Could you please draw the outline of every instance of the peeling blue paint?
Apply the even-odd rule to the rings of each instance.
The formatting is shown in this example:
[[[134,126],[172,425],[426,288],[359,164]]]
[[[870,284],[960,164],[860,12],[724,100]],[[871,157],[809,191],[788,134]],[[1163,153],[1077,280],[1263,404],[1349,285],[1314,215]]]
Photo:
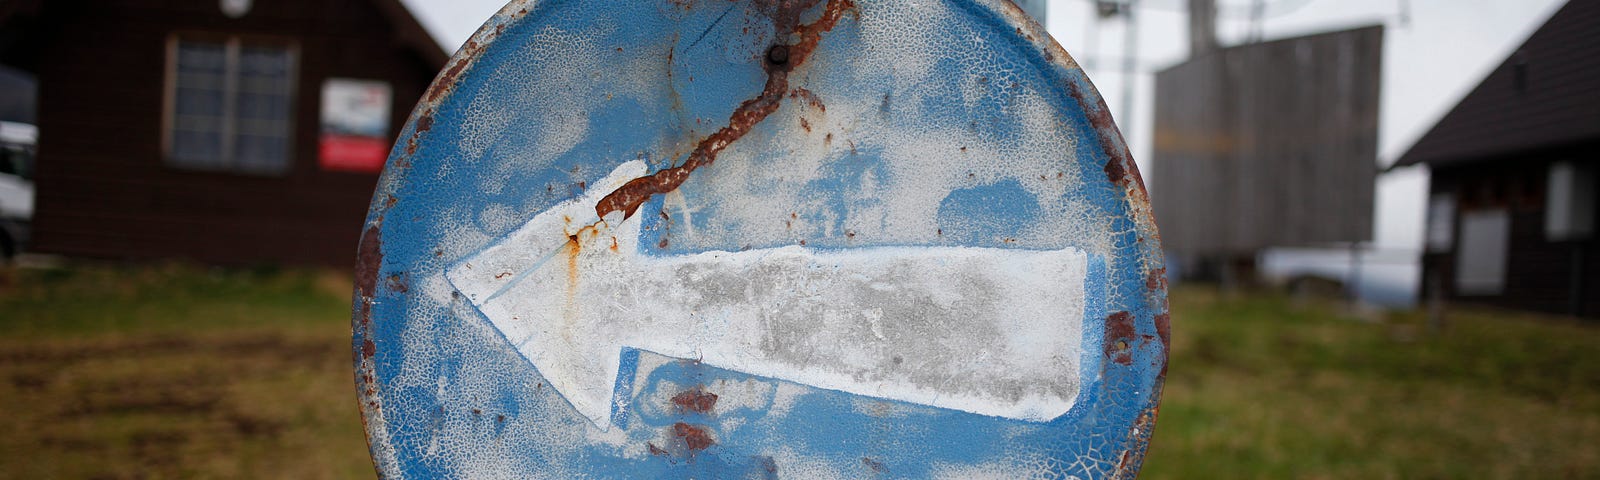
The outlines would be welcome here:
[[[419,106],[391,155],[367,221],[383,238],[379,278],[405,273],[413,288],[396,292],[380,282],[369,298],[358,298],[355,349],[372,340],[376,354],[356,360],[358,372],[372,371],[374,389],[362,398],[378,470],[390,477],[451,477],[475,474],[569,478],[958,478],[981,474],[1054,478],[1123,478],[1136,472],[1153,424],[1166,356],[1154,319],[1166,313],[1164,284],[1150,288],[1162,269],[1159,242],[1137,174],[1122,182],[1107,179],[1108,161],[1136,172],[1113,126],[1101,121],[1100,101],[1082,72],[1039,27],[1004,0],[949,0],[910,5],[861,2],[821,39],[817,52],[789,74],[795,94],[673,193],[654,197],[641,208],[640,254],[673,255],[804,245],[814,249],[958,246],[1029,250],[1075,248],[1088,252],[1081,344],[1076,362],[1079,393],[1070,412],[1047,422],[1015,420],[822,389],[634,349],[625,349],[609,429],[592,426],[500,332],[444,279],[444,272],[553,206],[577,197],[625,161],[644,160],[653,172],[682,163],[696,142],[723,127],[742,102],[762,92],[764,54],[776,37],[763,3],[559,1],[512,2],[452,62],[460,73],[440,79],[443,94]],[[1136,335],[1127,365],[1104,359],[1106,319],[1118,311],[1131,313]],[[691,386],[720,395],[710,412],[675,411],[665,400]],[[710,437],[709,447],[691,448],[681,433],[687,427]],[[823,0],[800,20],[816,19]]]

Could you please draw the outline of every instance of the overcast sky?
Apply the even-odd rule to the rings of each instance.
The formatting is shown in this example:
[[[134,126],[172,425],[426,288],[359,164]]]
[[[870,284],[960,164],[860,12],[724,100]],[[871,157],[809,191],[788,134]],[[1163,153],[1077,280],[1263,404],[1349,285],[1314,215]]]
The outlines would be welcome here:
[[[1388,166],[1559,7],[1565,0],[1267,0],[1262,29],[1265,40],[1380,23],[1386,25],[1378,164]],[[1138,70],[1132,119],[1117,118],[1137,160],[1149,157],[1151,132],[1151,72],[1179,62],[1188,54],[1185,0],[1138,0]],[[1115,114],[1123,116],[1122,97],[1124,78],[1120,73],[1124,33],[1121,21],[1095,22],[1091,0],[1050,0],[1047,29],[1083,65]],[[1383,248],[1419,249],[1427,178],[1423,169],[1405,169],[1379,178],[1375,240]],[[403,0],[446,48],[453,51],[506,2],[502,0]],[[1246,38],[1250,24],[1247,12],[1252,0],[1217,0],[1221,11],[1218,29],[1223,45],[1238,44]],[[1409,3],[1408,21],[1402,21],[1401,8]]]

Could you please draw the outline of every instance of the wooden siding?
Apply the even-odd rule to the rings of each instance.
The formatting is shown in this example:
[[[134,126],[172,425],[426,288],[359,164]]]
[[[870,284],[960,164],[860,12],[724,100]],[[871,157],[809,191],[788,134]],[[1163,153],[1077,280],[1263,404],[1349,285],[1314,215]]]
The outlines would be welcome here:
[[[1157,73],[1153,163],[1149,171],[1150,195],[1166,249],[1187,254],[1240,255],[1275,246],[1304,246],[1371,239],[1376,168],[1378,109],[1383,28],[1369,27],[1217,50]]]
[[[1595,152],[1600,150],[1600,140],[1581,145],[1536,151],[1453,167],[1436,167],[1432,173],[1431,193],[1449,193],[1455,197],[1458,205],[1456,216],[1451,223],[1456,230],[1456,244],[1446,251],[1424,255],[1422,292],[1428,292],[1432,280],[1441,278],[1448,299],[1508,308],[1600,318],[1600,239],[1591,238],[1579,241],[1549,241],[1545,235],[1546,183],[1550,164],[1556,161],[1569,160],[1597,162]],[[1461,295],[1454,291],[1454,269],[1459,241],[1459,220],[1462,213],[1499,208],[1507,209],[1511,223],[1504,291],[1497,295]],[[1574,301],[1575,281],[1578,298]]]
[[[321,171],[317,165],[321,87],[325,78],[340,77],[386,80],[394,87],[391,138],[399,129],[445,57],[414,46],[415,25],[397,25],[384,0],[258,0],[246,17],[226,19],[215,0],[119,0],[102,2],[45,2],[33,28],[39,84],[39,159],[35,229],[35,250],[72,255],[117,258],[183,258],[222,264],[320,264],[347,267],[352,265],[359,234],[377,175]],[[263,176],[183,170],[166,164],[162,156],[167,41],[173,33],[205,32],[281,38],[298,44],[298,75],[292,127],[292,166],[283,176]]]

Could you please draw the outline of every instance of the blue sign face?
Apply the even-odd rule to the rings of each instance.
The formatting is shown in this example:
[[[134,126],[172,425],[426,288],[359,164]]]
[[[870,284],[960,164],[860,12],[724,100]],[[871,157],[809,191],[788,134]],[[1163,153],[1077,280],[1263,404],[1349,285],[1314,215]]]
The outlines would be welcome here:
[[[1099,97],[1072,59],[1007,0],[896,2],[813,0],[628,2],[574,0],[511,3],[458,53],[418,107],[386,165],[361,242],[353,326],[357,381],[373,457],[381,473],[395,477],[642,478],[1103,478],[1135,475],[1154,424],[1168,345],[1165,281],[1156,231],[1136,168]]]

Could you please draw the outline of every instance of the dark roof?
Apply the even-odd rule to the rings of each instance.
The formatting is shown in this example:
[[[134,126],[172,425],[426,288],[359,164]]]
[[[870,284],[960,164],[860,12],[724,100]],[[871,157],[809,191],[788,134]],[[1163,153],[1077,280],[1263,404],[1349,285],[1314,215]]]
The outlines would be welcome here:
[[[400,0],[373,0],[375,5],[395,28],[399,36],[399,40],[408,47],[413,49],[436,70],[442,70],[450,58],[449,52],[445,51],[437,41],[417,20],[410,10],[402,4]]]
[[[35,123],[37,114],[37,81],[34,76],[23,71],[0,65],[0,121],[18,122],[31,124]]]
[[[394,27],[397,42],[418,54],[428,65],[436,70],[442,69],[449,60],[450,55],[418,21],[408,8],[399,0],[370,0],[387,22]],[[26,24],[41,14],[41,8],[45,0],[0,0],[0,33],[0,52],[15,48],[25,35],[24,30],[13,23]]]
[[[1396,166],[1420,164],[1440,165],[1477,160],[1518,152],[1600,139],[1600,0],[1571,0],[1558,11],[1398,160]]]

